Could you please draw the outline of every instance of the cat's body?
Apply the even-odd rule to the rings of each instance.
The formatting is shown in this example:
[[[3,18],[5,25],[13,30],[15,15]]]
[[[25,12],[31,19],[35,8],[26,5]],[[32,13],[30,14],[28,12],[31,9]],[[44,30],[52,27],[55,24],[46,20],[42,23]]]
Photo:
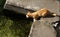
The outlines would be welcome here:
[[[44,8],[42,9],[41,9],[37,11],[32,13],[29,11],[28,12],[26,15],[27,18],[33,18],[34,20],[34,21],[39,17],[44,17],[50,14],[51,15],[56,16],[56,14],[52,13],[45,8]]]

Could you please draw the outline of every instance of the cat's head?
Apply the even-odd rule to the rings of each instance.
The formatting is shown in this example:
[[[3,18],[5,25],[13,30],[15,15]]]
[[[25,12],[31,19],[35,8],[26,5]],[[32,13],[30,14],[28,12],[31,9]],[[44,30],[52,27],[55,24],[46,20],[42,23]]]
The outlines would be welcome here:
[[[29,18],[31,13],[30,12],[29,10],[26,15],[27,18]]]

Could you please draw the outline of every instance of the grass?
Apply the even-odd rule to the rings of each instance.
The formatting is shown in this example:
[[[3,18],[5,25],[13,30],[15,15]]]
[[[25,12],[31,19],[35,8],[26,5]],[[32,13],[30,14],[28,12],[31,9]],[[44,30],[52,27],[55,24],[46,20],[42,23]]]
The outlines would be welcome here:
[[[32,23],[30,20],[25,18],[25,16],[18,14],[12,11],[4,10],[3,8],[5,1],[6,0],[0,0],[0,37],[27,37],[29,33],[30,28]]]

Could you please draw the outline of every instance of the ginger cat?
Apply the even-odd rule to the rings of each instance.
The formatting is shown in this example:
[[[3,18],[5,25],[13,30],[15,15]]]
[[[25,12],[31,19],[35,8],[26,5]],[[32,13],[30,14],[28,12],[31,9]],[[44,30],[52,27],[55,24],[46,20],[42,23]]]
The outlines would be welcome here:
[[[52,13],[45,8],[38,10],[37,11],[32,13],[29,11],[27,12],[26,17],[29,18],[33,18],[34,20],[33,19],[34,23],[38,17],[44,17],[48,15],[56,16],[56,14]]]

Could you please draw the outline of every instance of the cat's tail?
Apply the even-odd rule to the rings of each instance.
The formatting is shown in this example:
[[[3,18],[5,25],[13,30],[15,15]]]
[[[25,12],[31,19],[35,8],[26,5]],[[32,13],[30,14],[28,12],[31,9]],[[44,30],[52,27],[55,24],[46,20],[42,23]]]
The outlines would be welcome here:
[[[60,17],[60,15],[58,15],[54,13],[51,15]]]

